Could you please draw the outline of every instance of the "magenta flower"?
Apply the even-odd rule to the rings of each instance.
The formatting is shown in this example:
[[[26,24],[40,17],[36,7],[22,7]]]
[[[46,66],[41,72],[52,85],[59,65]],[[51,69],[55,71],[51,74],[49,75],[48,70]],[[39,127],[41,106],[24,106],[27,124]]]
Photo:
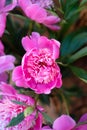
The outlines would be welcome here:
[[[14,69],[12,78],[15,83],[16,81],[16,85],[19,86],[24,86],[26,88],[28,87],[35,91],[37,94],[43,93],[47,94],[51,92],[51,89],[56,88],[54,87],[60,88],[62,84],[60,69],[58,65],[56,64],[55,60],[59,57],[60,43],[57,41],[53,39],[49,40],[48,38],[44,36],[40,36],[39,34],[34,32],[33,34],[32,32],[32,36],[29,37],[27,36],[22,39],[22,44],[24,48],[26,51],[25,55],[23,57],[22,61],[22,65],[17,67]]]
[[[52,5],[52,1],[47,0],[43,1],[44,0],[39,0],[39,2],[36,0],[18,0],[18,3],[19,5],[26,15],[26,16],[35,21],[39,23],[41,23],[48,27],[49,28],[53,30],[57,30],[61,28],[56,24],[59,22],[60,22],[60,18],[59,17],[54,15],[46,10],[48,4],[48,9],[51,2]]]
[[[7,5],[4,4],[6,4],[6,0],[0,0],[0,36],[1,38],[3,34],[6,26],[6,18],[8,11],[12,10],[17,4],[17,0],[13,0],[11,4]]]
[[[69,116],[67,115],[63,115],[61,116],[54,121],[53,126],[51,129],[49,126],[46,126],[41,129],[42,130],[87,130],[87,124],[76,126],[76,122]],[[80,119],[78,123],[81,123],[86,121],[87,123],[87,114],[84,114]]]
[[[39,130],[41,128],[42,122],[42,117],[41,113],[38,112],[37,114],[37,111],[34,107],[35,103],[34,99],[31,98],[31,97],[20,94],[17,93],[15,89],[11,86],[7,84],[3,83],[1,83],[0,86],[0,96],[2,96],[2,99],[0,99],[0,130],[32,130],[30,129],[35,130]],[[6,128],[6,127],[9,123],[13,117],[15,117],[20,113],[25,111],[27,107],[27,106],[25,106],[28,105],[28,107],[31,107],[35,109],[28,115],[29,114],[27,114],[22,122],[21,122],[17,125],[12,127]],[[24,104],[22,105],[11,102],[13,101],[18,101],[24,103]],[[39,110],[39,106],[37,106],[38,108]],[[25,104],[26,104],[27,105],[23,105]]]

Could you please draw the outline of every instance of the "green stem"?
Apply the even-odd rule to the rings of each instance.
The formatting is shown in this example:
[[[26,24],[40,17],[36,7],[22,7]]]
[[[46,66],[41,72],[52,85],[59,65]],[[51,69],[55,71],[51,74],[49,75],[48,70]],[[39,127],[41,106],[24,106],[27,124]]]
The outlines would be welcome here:
[[[62,91],[61,92],[61,96],[65,105],[66,113],[68,115],[69,115],[69,111],[67,102],[65,97]]]

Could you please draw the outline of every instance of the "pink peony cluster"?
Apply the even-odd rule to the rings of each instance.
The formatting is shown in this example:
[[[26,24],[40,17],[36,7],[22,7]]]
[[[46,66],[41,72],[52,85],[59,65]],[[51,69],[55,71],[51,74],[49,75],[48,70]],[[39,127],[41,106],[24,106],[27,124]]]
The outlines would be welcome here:
[[[43,1],[45,0],[38,0],[40,1],[36,0],[18,0],[18,4],[22,10],[23,10],[26,15],[26,16],[35,21],[38,23],[41,23],[47,27],[53,30],[57,30],[61,28],[56,24],[59,22],[60,22],[60,18],[57,16],[53,14],[46,10],[47,6],[48,6],[49,9],[49,5],[52,4],[52,0],[51,1],[47,0]]]
[[[66,115],[63,115],[56,119],[53,124],[53,128],[51,128],[48,126],[43,127],[41,130],[87,130],[87,124],[81,125],[82,124],[79,123],[86,122],[87,122],[87,113],[83,115],[80,119],[78,123],[79,124],[80,124],[79,126],[77,125],[76,127],[76,123],[70,116]]]
[[[24,86],[26,88],[28,87],[35,91],[36,93],[41,94],[41,93],[48,94],[52,91],[50,90],[56,87],[56,88],[60,88],[62,84],[60,69],[56,62],[55,61],[59,56],[60,44],[59,42],[53,39],[51,39],[51,40],[44,36],[40,36],[39,33],[33,32],[31,36],[30,37],[26,36],[22,39],[22,44],[26,52],[22,59],[22,63],[21,66],[16,67],[13,72],[12,78],[15,83],[16,81],[16,85],[19,86]]]
[[[12,127],[7,127],[6,129],[6,127],[9,123],[13,117],[15,117],[22,112],[24,112],[27,107],[34,107],[35,103],[34,99],[31,98],[31,97],[20,94],[17,93],[15,89],[11,86],[7,84],[3,83],[1,83],[0,86],[0,98],[1,96],[0,103],[0,130],[40,130],[40,129],[42,125],[42,117],[41,113],[37,112],[37,111],[36,107],[41,110],[42,109],[38,106],[36,106],[32,112],[28,115],[28,113],[25,117],[24,120],[17,125]],[[25,104],[17,104],[12,101],[18,101],[23,103]]]
[[[8,11],[11,11],[17,4],[17,0],[12,0],[12,3],[8,5],[6,5],[6,0],[0,0],[0,36],[1,38],[3,34],[6,26],[6,17],[8,13]]]

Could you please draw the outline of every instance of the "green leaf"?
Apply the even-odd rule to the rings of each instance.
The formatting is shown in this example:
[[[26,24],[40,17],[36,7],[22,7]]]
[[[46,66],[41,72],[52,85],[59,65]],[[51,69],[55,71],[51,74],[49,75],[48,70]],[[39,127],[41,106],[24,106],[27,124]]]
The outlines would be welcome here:
[[[69,60],[68,58],[68,63],[71,63],[82,57],[87,55],[87,47],[82,48],[80,51],[79,51],[74,54],[75,55],[70,56]]]
[[[40,94],[39,97],[40,100],[43,104],[50,105],[50,99],[49,95]]]
[[[84,70],[80,68],[72,66],[70,66],[70,68],[75,75],[80,79],[86,83],[87,83],[87,72]]]
[[[85,32],[81,32],[83,33],[80,33],[76,35],[72,33],[68,35],[63,39],[61,47],[61,56],[67,56],[73,53],[79,49],[84,45],[86,44],[87,40],[87,33]]]
[[[87,3],[87,0],[82,0],[80,4],[80,6],[81,6]]]
[[[44,112],[42,112],[40,111],[44,117],[47,122],[51,124],[53,124],[53,120],[50,118],[52,117],[50,117]]]
[[[34,107],[27,107],[24,111],[24,115],[25,117],[33,113],[34,109]]]
[[[22,112],[18,114],[17,117],[13,117],[11,121],[10,122],[6,127],[16,126],[17,125],[24,120],[25,116],[24,118],[24,113]]]
[[[20,102],[15,100],[11,100],[12,102],[16,104],[23,105],[27,106],[27,104],[23,102]]]

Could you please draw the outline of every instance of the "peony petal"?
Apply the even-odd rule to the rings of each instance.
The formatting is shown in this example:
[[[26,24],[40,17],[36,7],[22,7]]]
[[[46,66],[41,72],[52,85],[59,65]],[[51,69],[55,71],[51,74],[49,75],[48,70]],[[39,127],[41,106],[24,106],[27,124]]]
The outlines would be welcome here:
[[[53,25],[52,23],[52,25],[46,24],[44,22],[44,25],[52,30],[56,31],[61,29],[61,27],[57,25]]]
[[[18,0],[18,4],[23,10],[24,12],[26,8],[32,4],[30,0]]]
[[[1,11],[1,12],[5,12],[5,13],[14,9],[17,5],[17,0],[12,0],[12,3],[3,7]]]
[[[1,56],[0,59],[0,73],[1,73],[8,70],[12,70],[14,68],[14,64],[13,64],[15,60],[15,57],[10,55],[4,55],[6,56]]]
[[[38,43],[38,39],[40,35],[37,33],[35,33],[33,32],[30,38],[27,36],[22,38],[22,45],[26,51],[30,51],[31,49],[38,48],[38,44],[36,43]]]
[[[53,58],[55,59],[59,58],[60,46],[60,42],[54,39],[51,39],[51,41],[53,45]]]
[[[20,66],[16,67],[13,71],[12,75],[12,79],[15,83],[16,82],[17,87],[18,86],[27,88],[25,81],[23,77],[22,67]]]
[[[83,122],[87,121],[87,113],[86,113],[80,118],[79,122]]]
[[[53,129],[58,130],[71,130],[76,124],[76,123],[70,116],[66,115],[63,115],[61,116],[54,121],[53,125]]]
[[[5,30],[6,24],[6,15],[7,14],[3,13],[1,14],[0,15],[0,36],[1,38]]]
[[[8,78],[8,74],[5,72],[1,73],[0,74],[0,82],[7,82]]]
[[[46,11],[44,11],[46,10],[42,8],[37,4],[32,4],[32,5],[26,8],[25,11],[24,11],[27,16],[27,17],[32,18],[30,19],[37,21],[35,22],[42,23],[43,21],[43,19],[45,19],[47,15]],[[34,12],[34,13],[33,14],[33,12]]]
[[[0,0],[0,10],[5,6],[6,0]]]
[[[49,49],[52,54],[53,59],[57,59],[59,56],[60,46],[60,42],[53,39],[50,40],[44,36],[41,36],[38,41],[39,47],[39,49],[44,48],[45,48]]]
[[[60,22],[60,18],[56,16],[52,16],[54,15],[50,16],[46,17],[46,18],[43,23],[48,25],[52,25],[58,23],[56,22]]]
[[[39,49],[43,49],[44,48],[49,49],[52,54],[53,52],[53,45],[51,44],[51,40],[50,40],[46,37],[45,36],[41,36],[38,41]]]
[[[78,123],[83,122],[87,122],[87,113],[83,115],[80,119]],[[87,130],[87,124],[83,124],[85,125],[81,125],[74,130]]]
[[[17,92],[12,86],[3,82],[1,82],[0,85],[0,91],[2,91],[4,93],[11,94],[15,95]]]
[[[0,42],[0,56],[4,55],[4,47],[1,41]]]

